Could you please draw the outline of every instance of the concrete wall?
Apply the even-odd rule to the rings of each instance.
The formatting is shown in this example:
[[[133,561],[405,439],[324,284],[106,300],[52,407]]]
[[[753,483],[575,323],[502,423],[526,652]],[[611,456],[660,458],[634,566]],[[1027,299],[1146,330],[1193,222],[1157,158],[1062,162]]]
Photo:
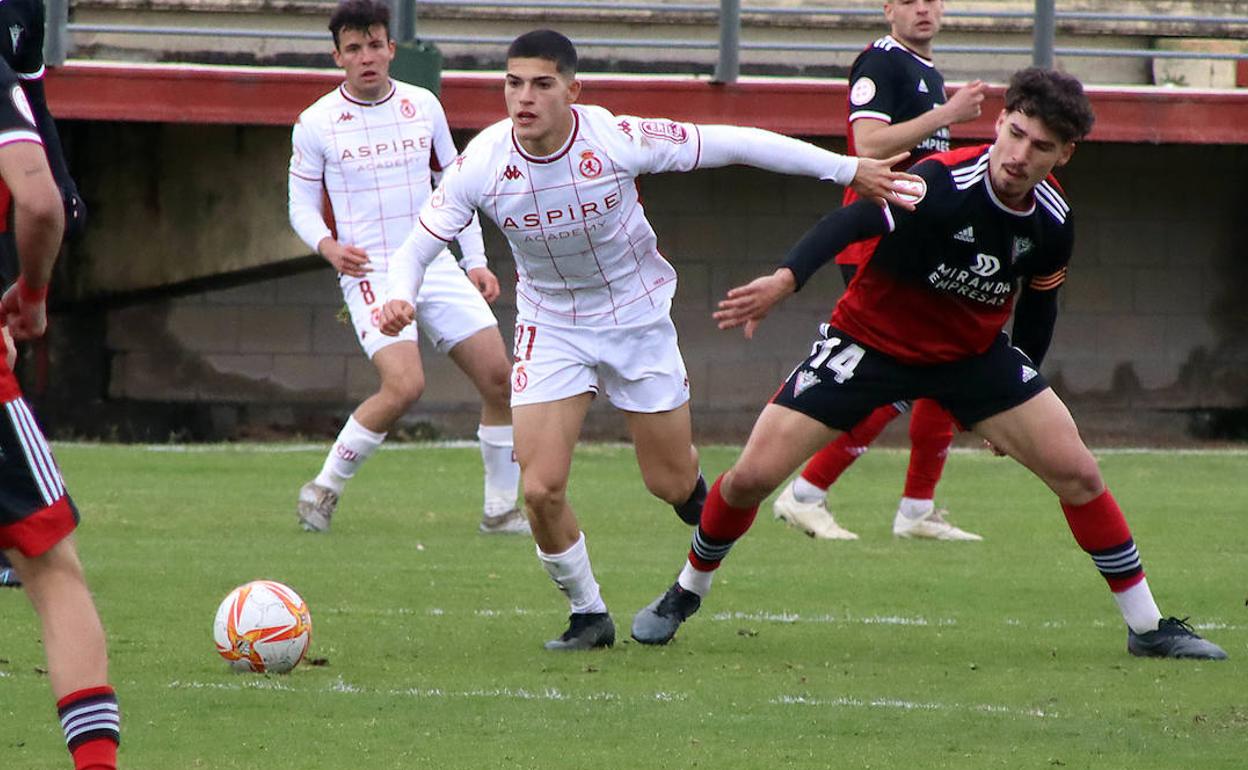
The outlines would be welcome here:
[[[1245,167],[1242,147],[1085,145],[1061,176],[1074,207],[1079,236],[1054,344],[1044,369],[1092,435],[1135,442],[1181,438],[1186,421],[1172,409],[1248,407],[1248,256],[1244,247],[1244,191],[1232,169]],[[45,416],[57,434],[212,437],[262,435],[271,429],[317,435],[335,432],[340,420],[377,384],[373,370],[336,314],[342,305],[332,270],[306,258],[286,274],[228,288],[184,289],[180,295],[120,295],[110,304],[82,303],[59,315],[50,355],[53,388],[42,389]],[[806,350],[843,286],[836,271],[828,269],[763,325],[753,342],[715,330],[709,311],[727,289],[771,268],[793,241],[824,212],[839,204],[839,188],[738,168],[645,178],[641,189],[662,249],[681,274],[675,313],[691,378],[697,425],[703,439],[741,440],[766,398]],[[93,143],[117,140],[107,132],[71,131],[84,194],[96,215],[91,235],[66,261],[68,271],[116,262],[122,242],[133,258],[181,275],[215,249],[261,252],[265,243],[284,254],[306,253],[288,233],[284,208],[286,131],[256,128],[233,140],[237,129],[196,127],[197,148],[176,135],[189,129],[161,128],[153,144],[180,146],[181,160],[155,175],[127,153],[108,154]],[[410,418],[448,436],[468,436],[475,425],[475,397],[448,359],[426,349],[428,391]],[[499,235],[489,228],[486,241],[505,290],[497,309],[505,340],[511,341],[513,265]],[[594,434],[622,436],[622,420],[599,404],[590,417]],[[205,164],[224,170],[238,194],[225,196]],[[82,370],[72,383],[54,374],[70,365]],[[133,196],[135,174],[145,178],[146,194]]]

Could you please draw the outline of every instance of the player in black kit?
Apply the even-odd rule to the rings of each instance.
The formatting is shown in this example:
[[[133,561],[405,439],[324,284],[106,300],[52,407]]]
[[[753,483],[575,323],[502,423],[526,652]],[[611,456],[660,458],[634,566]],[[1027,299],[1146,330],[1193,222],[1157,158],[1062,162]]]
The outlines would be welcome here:
[[[924,180],[912,212],[864,201],[831,213],[805,235],[778,271],[730,291],[715,315],[721,329],[744,326],[747,337],[766,314],[850,242],[880,235],[880,242],[834,310],[807,359],[796,368],[760,416],[738,461],[711,488],[686,564],[675,585],[635,617],[632,635],[643,643],[666,644],[684,620],[698,609],[716,568],[753,521],[759,504],[815,449],[881,405],[902,399],[931,398],[951,412],[956,420],[1035,473],[1057,496],[1073,535],[1105,579],[1128,627],[1127,649],[1133,655],[1178,658],[1223,659],[1225,651],[1197,635],[1183,620],[1162,616],[1151,594],[1131,532],[1064,404],[1037,370],[1050,341],[1057,310],[1056,293],[1065,277],[1074,237],[1070,207],[1050,172],[1069,161],[1077,142],[1090,131],[1094,117],[1079,80],[1057,71],[1029,68],[1013,76],[997,121],[995,144],[932,156],[910,170]],[[1018,297],[1013,343],[1002,331]]]
[[[65,210],[65,238],[75,238],[82,232],[86,221],[86,208],[69,173],[54,120],[47,106],[43,80],[45,69],[43,55],[46,13],[42,0],[6,0],[0,3],[0,27],[8,31],[7,39],[0,39],[0,55],[16,75],[42,141],[54,179],[60,191]],[[11,230],[11,198],[8,188],[0,183],[0,277],[6,287],[13,281],[18,271],[17,253]],[[0,553],[0,587],[16,587],[21,585],[20,578],[4,556]],[[14,364],[16,353],[15,345],[6,337],[10,369]]]

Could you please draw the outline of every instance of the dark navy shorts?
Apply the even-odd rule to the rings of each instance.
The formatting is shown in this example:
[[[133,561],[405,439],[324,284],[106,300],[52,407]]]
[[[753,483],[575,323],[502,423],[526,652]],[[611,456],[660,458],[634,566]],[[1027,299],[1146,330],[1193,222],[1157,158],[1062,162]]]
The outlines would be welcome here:
[[[822,324],[810,356],[795,369],[772,399],[773,403],[793,409],[835,429],[848,432],[879,406],[929,397],[948,410],[964,429],[972,428],[976,423],[1026,402],[1049,387],[1046,380],[1022,351],[1011,346],[1004,332],[982,355],[948,363],[922,366],[905,364],[863,344],[828,324]]]

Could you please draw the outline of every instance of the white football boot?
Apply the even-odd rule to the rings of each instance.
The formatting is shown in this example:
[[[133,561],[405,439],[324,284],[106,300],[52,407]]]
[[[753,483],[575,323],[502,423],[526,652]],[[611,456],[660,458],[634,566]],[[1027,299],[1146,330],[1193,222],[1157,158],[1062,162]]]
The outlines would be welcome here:
[[[815,539],[844,540],[858,540],[858,535],[839,526],[823,500],[813,503],[804,503],[797,500],[793,493],[793,483],[788,483],[772,507],[776,518],[784,521]]]
[[[933,506],[932,510],[925,515],[915,518],[906,517],[900,509],[896,513],[893,525],[893,536],[906,539],[929,539],[943,541],[983,541],[982,536],[959,528],[946,520],[947,510]]]
[[[297,513],[300,524],[305,531],[323,533],[329,530],[332,516],[339,501],[339,495],[328,488],[311,481],[306,484],[300,489],[297,507]]]
[[[483,516],[479,526],[479,532],[486,534],[512,534],[531,535],[530,524],[524,512],[513,503],[503,499],[492,498],[485,501]]]

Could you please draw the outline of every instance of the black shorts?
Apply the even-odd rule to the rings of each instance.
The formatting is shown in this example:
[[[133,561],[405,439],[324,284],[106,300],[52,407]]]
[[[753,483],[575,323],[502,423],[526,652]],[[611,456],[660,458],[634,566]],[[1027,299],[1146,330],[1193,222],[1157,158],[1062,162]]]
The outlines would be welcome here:
[[[73,531],[79,518],[76,508],[66,492],[62,477],[40,428],[25,401],[20,396],[2,404],[4,412],[0,414],[0,548],[16,548],[29,558],[41,555]]]
[[[932,399],[948,410],[963,428],[968,428],[985,419],[1030,400],[1048,387],[1047,382],[1023,352],[1011,346],[1004,332],[984,354],[951,363],[922,366],[905,364],[862,344],[828,324],[822,324],[810,356],[795,369],[772,399],[772,403],[791,408],[838,430],[849,431],[879,406],[922,398]]]

